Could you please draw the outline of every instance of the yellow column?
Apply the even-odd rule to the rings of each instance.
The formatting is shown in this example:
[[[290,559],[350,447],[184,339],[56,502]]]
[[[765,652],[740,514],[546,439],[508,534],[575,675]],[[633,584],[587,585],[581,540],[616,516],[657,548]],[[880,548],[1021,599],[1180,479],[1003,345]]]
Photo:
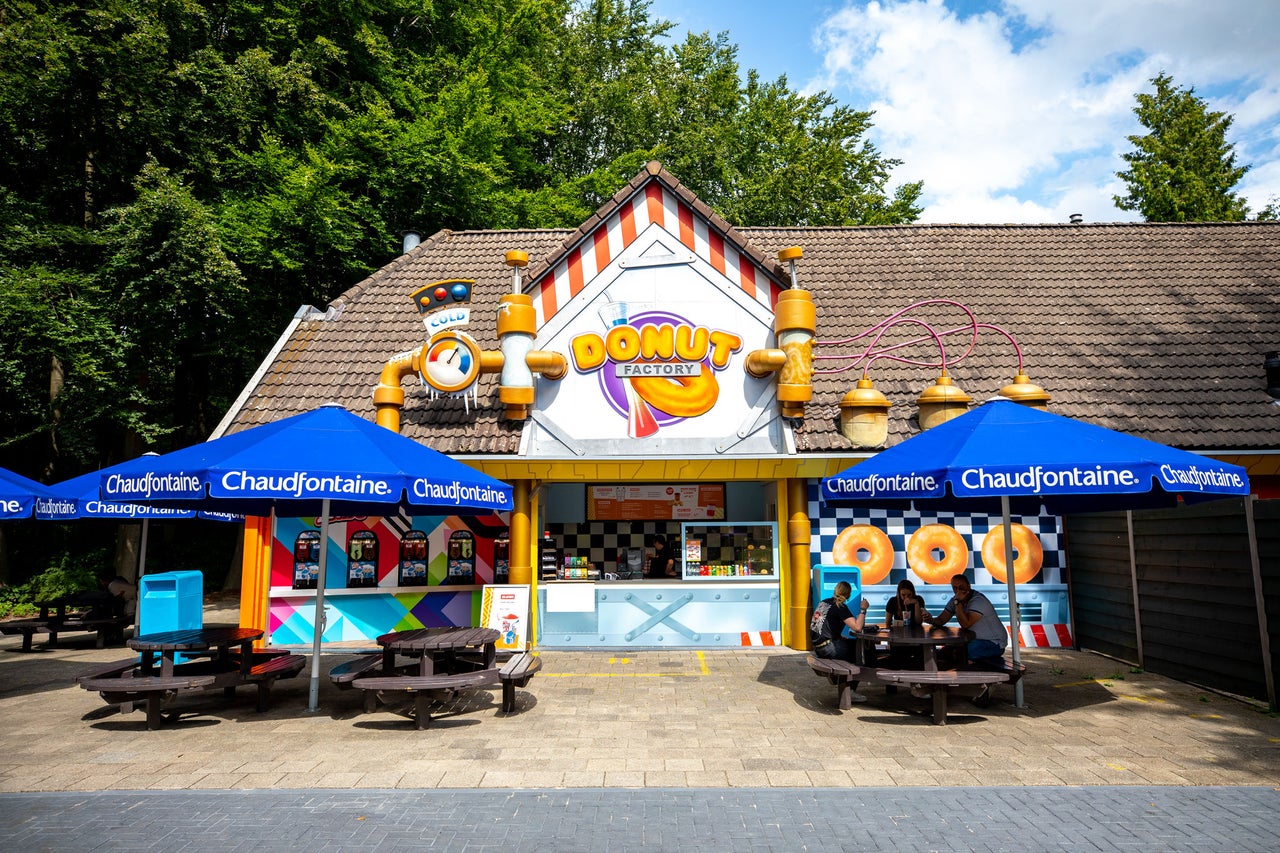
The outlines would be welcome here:
[[[239,627],[267,630],[267,609],[269,604],[270,560],[272,540],[272,517],[245,517],[243,537],[242,572]],[[265,646],[266,637],[255,645]]]
[[[530,531],[530,496],[529,481],[521,479],[513,482],[513,498],[514,504],[510,519],[510,554],[509,579],[511,584],[533,584],[532,557],[532,539]]]
[[[810,520],[807,514],[807,482],[803,479],[788,479],[787,484],[787,531],[789,554],[789,571],[786,579],[788,596],[787,605],[788,621],[786,626],[787,646],[797,650],[809,649],[808,624],[808,613],[810,578],[810,541],[811,533]]]

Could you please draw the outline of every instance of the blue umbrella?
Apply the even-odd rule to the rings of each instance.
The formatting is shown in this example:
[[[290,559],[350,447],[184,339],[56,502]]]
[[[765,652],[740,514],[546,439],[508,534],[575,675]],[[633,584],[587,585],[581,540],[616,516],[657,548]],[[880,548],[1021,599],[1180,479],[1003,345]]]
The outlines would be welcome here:
[[[0,520],[21,519],[31,516],[36,499],[49,496],[48,488],[37,482],[0,467]]]
[[[130,462],[86,474],[48,486],[49,497],[39,498],[35,506],[35,518],[45,520],[66,521],[90,518],[95,519],[136,520],[141,521],[141,535],[138,572],[139,578],[145,573],[150,520],[191,519],[198,517],[221,521],[242,522],[244,516],[225,513],[217,513],[108,500],[100,498],[101,477],[135,464]]]
[[[1014,504],[1025,514],[1037,514],[1042,507],[1055,514],[1169,506],[1250,494],[1245,469],[1123,433],[1002,400],[995,400],[913,437],[821,482],[821,498],[827,503],[913,503],[944,508],[991,509],[998,499],[1003,519],[1006,566],[1014,565],[1010,515]],[[1018,663],[1018,626],[1013,570],[1007,571],[1014,663]],[[1018,706],[1022,704],[1021,682],[1016,687]]]
[[[290,517],[316,516],[321,519],[321,541],[327,541],[329,520],[332,513],[393,515],[400,509],[438,514],[480,514],[513,509],[512,487],[409,439],[354,415],[334,404],[159,456],[141,457],[100,476],[101,495],[108,499],[183,508]],[[320,554],[309,709],[314,711],[318,705],[320,645],[324,626],[323,601],[328,549],[322,548]]]

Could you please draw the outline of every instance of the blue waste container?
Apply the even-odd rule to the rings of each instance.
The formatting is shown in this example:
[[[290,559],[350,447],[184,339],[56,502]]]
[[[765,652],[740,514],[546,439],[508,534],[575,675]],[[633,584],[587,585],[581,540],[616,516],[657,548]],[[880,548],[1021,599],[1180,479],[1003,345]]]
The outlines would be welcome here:
[[[859,569],[853,566],[816,564],[811,567],[812,601],[813,606],[834,594],[834,588],[839,581],[847,581],[853,588],[847,605],[855,616],[859,613],[862,594]],[[844,632],[844,636],[850,636],[847,627]]]
[[[203,579],[201,571],[176,571],[146,575],[141,578],[139,586],[137,630],[140,635],[182,630],[199,629],[203,627]]]

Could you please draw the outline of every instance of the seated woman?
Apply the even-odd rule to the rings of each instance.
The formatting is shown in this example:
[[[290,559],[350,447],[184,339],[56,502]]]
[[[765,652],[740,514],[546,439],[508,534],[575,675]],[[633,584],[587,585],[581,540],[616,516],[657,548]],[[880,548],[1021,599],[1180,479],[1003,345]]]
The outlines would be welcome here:
[[[886,626],[890,626],[897,620],[901,620],[908,624],[920,625],[928,616],[912,582],[906,579],[899,582],[895,596],[889,599],[886,605]],[[923,648],[916,646],[899,645],[890,646],[886,665],[895,669],[923,669]]]

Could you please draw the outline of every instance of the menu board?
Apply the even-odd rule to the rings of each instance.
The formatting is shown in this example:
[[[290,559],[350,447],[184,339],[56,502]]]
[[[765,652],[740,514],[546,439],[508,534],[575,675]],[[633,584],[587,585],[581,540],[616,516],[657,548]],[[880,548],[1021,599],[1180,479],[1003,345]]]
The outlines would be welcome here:
[[[723,483],[711,484],[667,485],[663,484],[595,485],[588,487],[588,499],[587,520],[659,521],[668,520],[696,521],[703,520],[719,520],[725,518],[725,487]]]

